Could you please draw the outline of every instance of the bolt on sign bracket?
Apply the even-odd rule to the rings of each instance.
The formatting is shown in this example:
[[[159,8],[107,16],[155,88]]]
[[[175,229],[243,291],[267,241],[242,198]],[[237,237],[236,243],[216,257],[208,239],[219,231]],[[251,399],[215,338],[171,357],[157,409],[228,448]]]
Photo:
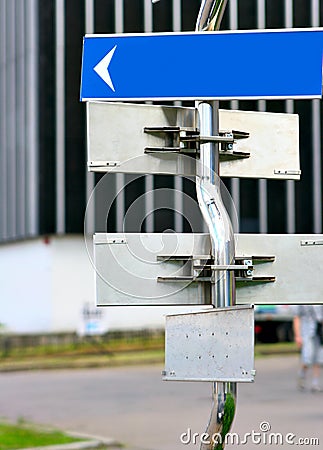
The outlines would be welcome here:
[[[220,132],[218,136],[201,136],[198,129],[179,127],[169,127],[164,126],[160,127],[144,127],[144,133],[154,134],[165,140],[162,146],[155,146],[145,147],[144,152],[152,154],[162,153],[164,152],[179,153],[187,155],[198,155],[200,151],[200,144],[215,142],[221,144],[220,155],[220,159],[237,158],[246,158],[250,157],[250,153],[244,152],[238,152],[233,150],[233,146],[236,142],[236,139],[244,139],[249,137],[249,133],[240,131]]]

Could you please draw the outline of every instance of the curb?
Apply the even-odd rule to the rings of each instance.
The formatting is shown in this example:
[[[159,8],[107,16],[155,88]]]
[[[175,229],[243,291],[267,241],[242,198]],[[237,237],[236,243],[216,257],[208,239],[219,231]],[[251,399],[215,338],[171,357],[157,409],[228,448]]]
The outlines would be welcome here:
[[[96,435],[83,433],[79,432],[69,431],[65,431],[65,433],[73,437],[77,438],[81,438],[88,439],[93,442],[99,442],[99,446],[106,446],[107,450],[151,450],[153,449],[142,448],[129,446],[129,444],[121,443],[117,441],[112,438],[108,438]],[[60,446],[58,446],[57,450],[65,450]],[[82,447],[82,449],[88,448],[90,447]],[[47,447],[46,450],[52,450]],[[79,442],[79,444],[83,444],[83,442]],[[38,449],[33,449],[32,450],[40,450]],[[29,450],[31,449],[23,449],[25,450]],[[45,447],[42,448],[45,450]],[[71,450],[75,450],[76,449],[71,449]],[[70,449],[66,449],[66,450],[70,450]]]
[[[150,450],[152,449],[134,447],[129,444],[122,443],[112,438],[95,435],[82,432],[75,431],[69,430],[59,430],[65,435],[73,438],[80,439],[80,441],[76,442],[61,444],[56,444],[52,445],[31,447],[21,448],[16,448],[16,450],[93,450],[97,449],[104,450]],[[49,431],[54,429],[48,426],[41,426],[40,424],[40,428]],[[33,424],[34,427],[38,425]]]
[[[111,450],[116,450],[122,448],[120,446],[116,447],[116,446],[111,447],[112,443],[107,445],[101,441],[97,440],[89,440],[85,441],[81,441],[68,444],[54,445],[38,447],[29,447],[22,450],[76,450],[95,449],[102,446],[105,446]]]
[[[64,434],[71,437],[81,439],[85,439],[80,441],[66,444],[61,444],[45,446],[30,447],[22,449],[16,449],[19,450],[90,450],[104,447],[108,450],[114,450],[127,449],[124,445],[111,438],[107,438],[99,436],[90,435],[83,433],[68,431],[64,431]]]
[[[104,447],[107,450],[148,450],[136,447],[130,447],[126,444],[121,443],[111,438],[109,438],[71,431],[64,431],[65,434],[72,437],[84,439],[84,441],[75,442],[73,443],[56,445],[46,446],[30,447],[16,450],[93,450]]]
[[[86,361],[78,360],[67,361],[63,360],[57,361],[49,361],[51,360],[43,361],[23,362],[19,361],[15,362],[0,362],[0,373],[17,372],[23,371],[44,370],[86,369],[99,368],[109,368],[133,366],[138,366],[154,364],[164,364],[164,355],[153,357],[138,361],[134,360],[125,362],[121,361],[105,361],[90,360]]]

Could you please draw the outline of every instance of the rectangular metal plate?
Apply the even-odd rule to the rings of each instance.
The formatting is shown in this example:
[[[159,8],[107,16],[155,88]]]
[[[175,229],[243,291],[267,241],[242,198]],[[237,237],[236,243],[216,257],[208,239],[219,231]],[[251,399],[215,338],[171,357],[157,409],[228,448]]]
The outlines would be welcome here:
[[[323,257],[323,235],[314,234],[308,235],[239,234],[236,237],[236,255],[249,257],[254,256],[275,256],[275,262],[258,263],[254,267],[254,276],[263,277],[271,276],[275,277],[275,281],[266,283],[246,282],[238,283],[236,292],[237,303],[272,304],[282,304],[323,303],[322,265]]]
[[[153,174],[195,175],[195,158],[172,153],[154,154],[148,154],[143,151],[147,147],[160,147],[165,145],[163,136],[153,133],[144,133],[144,127],[156,127],[175,126],[196,127],[195,108],[187,108],[163,106],[117,103],[87,103],[88,166],[91,171],[104,172],[119,172],[128,173]],[[110,161],[118,161],[117,166],[108,165]]]
[[[210,305],[210,282],[193,282],[188,278],[192,273],[192,263],[191,256],[209,255],[211,251],[209,234],[178,234],[174,233],[134,234],[109,234],[99,233],[94,236],[94,253],[96,272],[96,293],[98,305]],[[321,282],[323,235],[300,235],[236,234],[236,256],[251,259],[258,256],[262,257],[275,256],[274,262],[254,262],[253,278],[259,279],[275,279],[275,281],[252,281],[247,279],[236,283],[236,304],[280,304],[323,303],[323,286]],[[169,281],[170,277],[177,277],[177,281]],[[166,279],[167,281],[158,281],[158,277]],[[163,259],[163,255],[168,257]]]
[[[191,381],[213,381],[252,382],[254,378],[254,311],[252,307],[238,307],[228,308],[166,316],[166,346],[164,380]]]
[[[98,306],[117,305],[198,305],[210,303],[210,287],[208,283],[197,283],[185,278],[191,274],[192,261],[186,257],[198,254],[209,254],[210,249],[209,234],[178,234],[172,233],[138,234],[134,233],[124,234],[109,234],[99,233],[94,236],[94,257],[96,272],[96,294]],[[158,277],[172,277],[180,277],[179,281],[168,282],[159,282]],[[165,261],[160,259],[161,255],[173,256],[179,255],[184,258],[180,260],[169,259]]]
[[[90,171],[105,172],[114,172],[148,174],[167,174],[191,176],[196,175],[196,161],[194,157],[187,156],[176,153],[160,153],[148,154],[143,151],[147,147],[161,147],[165,146],[164,138],[155,133],[144,133],[144,127],[155,127],[176,126],[192,128],[198,128],[198,120],[195,108],[118,103],[88,102],[87,106],[88,166]],[[220,130],[225,131],[235,130],[249,132],[250,138],[238,140],[234,147],[234,151],[251,153],[250,158],[236,159],[229,161],[220,161],[220,176],[225,177],[283,179],[300,179],[298,115],[254,112],[219,110],[219,117]]]
[[[299,143],[299,119],[297,114],[286,114],[259,112],[237,111],[229,111],[221,110],[219,116],[219,128],[222,130],[238,130],[250,133],[250,138],[238,140],[235,146],[235,151],[246,152],[250,152],[250,158],[246,158],[221,162],[220,167],[220,176],[227,177],[254,178],[281,179],[289,179],[300,180]]]

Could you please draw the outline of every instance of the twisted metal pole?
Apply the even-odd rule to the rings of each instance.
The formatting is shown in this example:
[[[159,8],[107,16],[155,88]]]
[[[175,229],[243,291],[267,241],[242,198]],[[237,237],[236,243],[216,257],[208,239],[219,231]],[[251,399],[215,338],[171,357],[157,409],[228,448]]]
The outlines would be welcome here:
[[[228,0],[202,0],[201,6],[198,14],[195,31],[214,31],[219,29],[225,9]]]
[[[217,143],[202,144],[200,150],[200,159],[197,165],[196,185],[198,202],[204,219],[209,228],[212,245],[212,253],[215,265],[229,265],[234,263],[234,237],[230,220],[222,200],[220,189],[219,166],[219,149]],[[206,429],[207,443],[202,442],[199,450],[222,450],[225,445],[225,437],[231,427],[234,417],[236,405],[236,383],[216,382],[213,385],[213,404],[210,419]],[[235,305],[235,283],[233,271],[214,272],[212,288],[212,303],[214,307],[225,307]],[[196,31],[214,31],[219,29],[226,5],[228,0],[203,0],[200,9],[196,25]],[[197,103],[197,107],[199,112],[200,128],[201,135],[218,135],[218,119],[219,101]]]
[[[200,153],[200,158],[197,162],[197,169],[196,186],[198,202],[204,219],[208,225],[212,246],[212,254],[215,265],[230,265],[234,263],[235,252],[232,225],[222,200],[220,189],[219,166],[219,148],[216,142],[201,144]],[[225,436],[229,432],[234,418],[236,406],[236,383],[226,382],[214,382],[213,387],[213,404],[210,419],[205,433],[209,438],[207,443],[202,442],[199,450],[222,450],[225,445]],[[214,272],[212,287],[212,303],[214,307],[226,307],[235,305],[235,281],[233,271],[225,271]],[[228,0],[202,0],[196,24],[196,31],[215,31],[219,29]],[[210,136],[218,134],[218,118],[219,102],[215,101],[197,103],[200,123],[200,135]],[[218,442],[213,441],[212,437],[218,437]],[[151,0],[154,4],[160,0]]]

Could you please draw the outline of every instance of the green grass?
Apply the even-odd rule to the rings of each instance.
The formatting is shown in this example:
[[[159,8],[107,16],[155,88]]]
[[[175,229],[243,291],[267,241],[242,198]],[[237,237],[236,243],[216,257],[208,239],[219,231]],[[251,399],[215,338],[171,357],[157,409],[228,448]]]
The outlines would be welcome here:
[[[53,445],[66,444],[80,441],[85,439],[79,439],[66,435],[60,431],[52,430],[51,431],[39,429],[23,423],[14,425],[12,424],[0,423],[0,450],[7,450]]]
[[[95,339],[85,340],[79,342],[55,345],[26,346],[22,348],[13,348],[5,354],[0,355],[2,360],[13,358],[28,359],[31,357],[36,358],[41,358],[50,356],[67,357],[94,355],[103,355],[110,356],[116,353],[125,352],[132,352],[150,350],[159,350],[164,348],[164,335],[158,335],[152,338],[147,337],[115,338],[104,340],[99,338]]]
[[[43,346],[19,348],[11,348],[9,352],[5,355],[0,355],[0,371],[13,370],[44,369],[67,367],[71,368],[75,367],[79,368],[86,367],[104,367],[125,365],[159,363],[164,361],[164,336],[161,334],[151,337],[144,336],[140,337],[127,337],[111,338],[107,340],[98,338],[80,342],[48,346]]]
[[[41,357],[32,357],[27,360],[25,358],[13,357],[0,361],[0,372],[9,371],[32,370],[71,368],[80,368],[111,367],[127,365],[163,363],[164,359],[164,349],[158,350],[150,350],[125,352],[115,353],[111,355],[76,355],[72,357],[54,355],[48,355]]]
[[[6,356],[0,354],[0,371],[69,368],[104,367],[109,367],[126,365],[160,363],[164,363],[164,337],[162,333],[154,336],[128,337],[112,337],[107,340],[99,338],[91,340],[79,342],[47,346],[44,345],[35,347],[30,346],[23,348],[12,348]],[[285,343],[266,344],[258,343],[255,346],[255,357],[263,357],[271,355],[288,354],[295,354],[298,350],[294,343]]]

